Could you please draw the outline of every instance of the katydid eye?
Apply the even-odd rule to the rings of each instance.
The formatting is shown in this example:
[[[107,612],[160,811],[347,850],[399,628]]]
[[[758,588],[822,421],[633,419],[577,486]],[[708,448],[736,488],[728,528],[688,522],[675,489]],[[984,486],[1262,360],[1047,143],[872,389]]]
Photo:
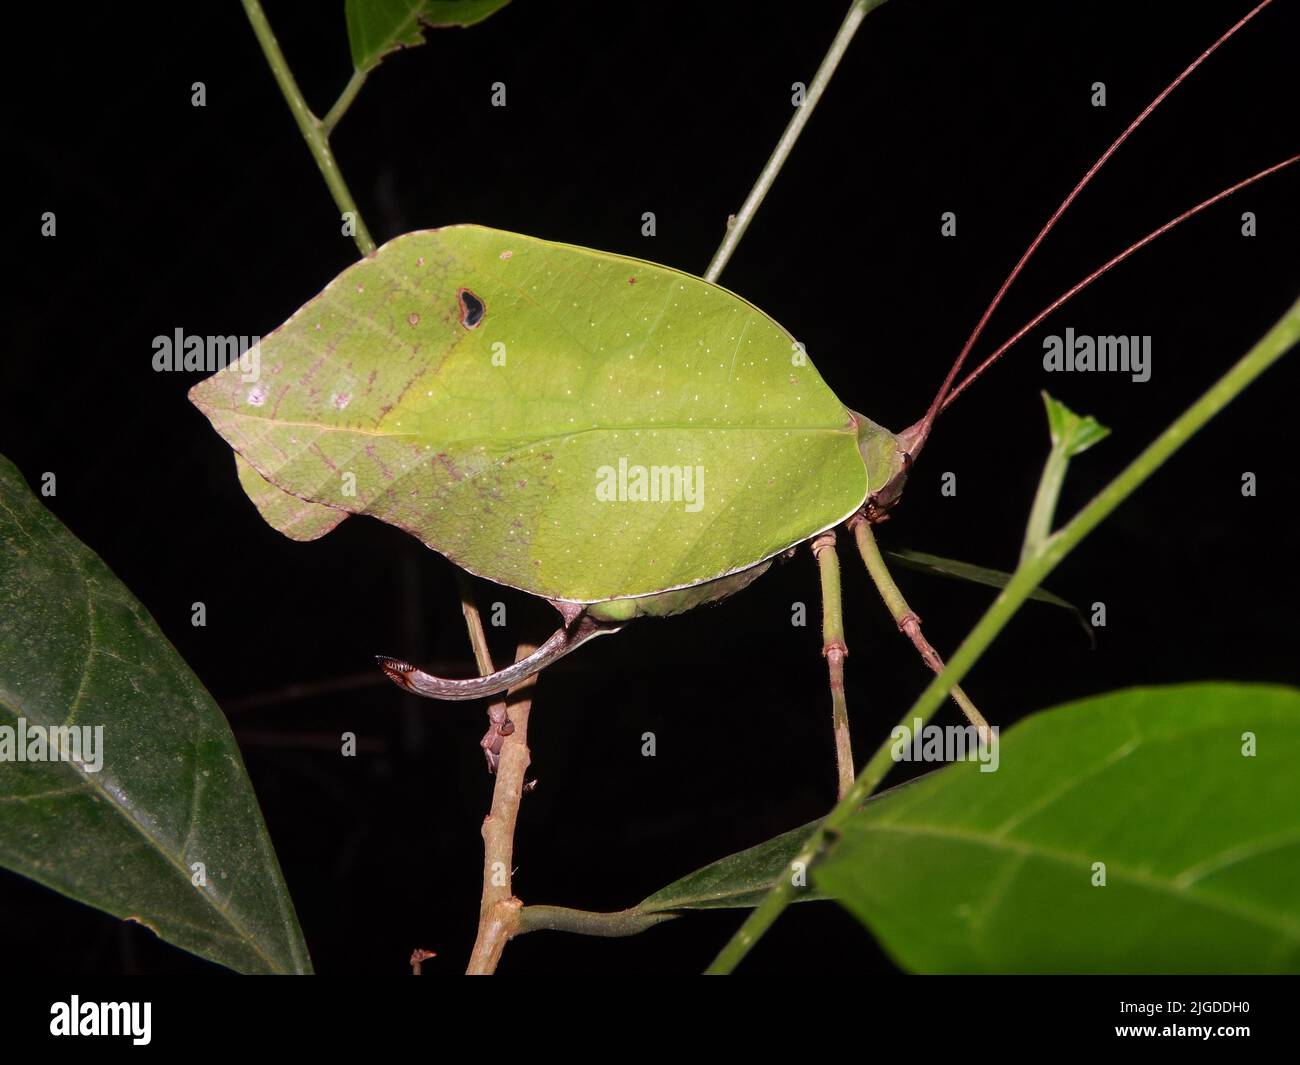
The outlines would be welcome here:
[[[484,302],[468,289],[462,288],[457,292],[460,308],[462,325],[469,329],[476,328],[482,321],[485,315],[486,308]]]

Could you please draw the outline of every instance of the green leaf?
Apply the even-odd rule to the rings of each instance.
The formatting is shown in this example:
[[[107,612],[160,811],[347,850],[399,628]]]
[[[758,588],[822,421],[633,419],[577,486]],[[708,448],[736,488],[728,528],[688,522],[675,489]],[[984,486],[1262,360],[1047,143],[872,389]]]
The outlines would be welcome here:
[[[693,586],[750,568],[848,517],[863,503],[869,486],[855,419],[825,384],[790,334],[743,299],[695,277],[642,261],[475,226],[458,226],[399,237],[348,269],[256,347],[260,379],[248,382],[236,364],[193,387],[191,399],[262,478],[289,495],[340,511],[367,514],[406,530],[471,573],[548,598],[588,603]],[[650,499],[637,499],[636,470],[670,473]]]
[[[903,967],[919,972],[1295,972],[1300,968],[1300,693],[1289,688],[1210,683],[1126,690],[1073,703],[1031,716],[1002,737],[998,770],[983,774],[975,762],[960,762],[864,809],[813,878],[862,920]],[[1094,885],[1102,862],[1106,886]]]
[[[790,863],[809,838],[819,822],[811,822],[749,848],[713,862],[681,878],[646,898],[631,911],[646,914],[680,910],[699,909],[749,908],[759,903],[778,877],[786,875]],[[896,792],[914,786],[916,779],[877,793],[867,800],[867,805],[880,801]],[[796,901],[814,901],[828,897],[811,885],[797,894]]]
[[[1010,573],[912,550],[904,549],[884,552],[906,568],[997,588],[1004,588],[1012,577]],[[1091,641],[1095,642],[1095,636],[1082,611],[1072,603],[1040,587],[1030,593],[1029,598],[1065,609],[1074,615]]]
[[[759,902],[779,876],[784,876],[790,863],[816,827],[816,823],[810,823],[772,838],[755,846],[720,859],[685,876],[646,898],[634,909],[641,913],[655,913],[691,909],[751,908]],[[826,897],[810,887],[797,895],[797,902]]]
[[[815,824],[808,824],[711,863],[681,878],[628,909],[615,912],[597,912],[574,910],[566,907],[529,905],[522,908],[522,931],[549,929],[596,936],[626,936],[639,934],[685,911],[752,907],[760,901],[777,877],[789,875],[789,865],[813,831]],[[824,894],[809,886],[799,892],[795,901],[825,900]]]
[[[1110,430],[1096,421],[1092,416],[1079,416],[1044,390],[1041,394],[1048,414],[1050,435],[1054,445],[1063,448],[1066,458],[1073,458],[1109,435]]]
[[[236,743],[221,712],[142,606],[100,560],[40,505],[13,464],[0,457],[0,864],[84,903],[140,923],[179,947],[242,972],[308,972],[311,962]],[[58,725],[88,730],[93,746],[80,747],[81,760],[26,760],[42,750],[32,738]],[[202,863],[206,876],[200,885],[195,863]]]
[[[399,49],[422,44],[424,28],[468,27],[484,20],[508,4],[510,0],[347,0],[345,12],[352,57],[356,70],[364,72],[371,70],[387,55]]]

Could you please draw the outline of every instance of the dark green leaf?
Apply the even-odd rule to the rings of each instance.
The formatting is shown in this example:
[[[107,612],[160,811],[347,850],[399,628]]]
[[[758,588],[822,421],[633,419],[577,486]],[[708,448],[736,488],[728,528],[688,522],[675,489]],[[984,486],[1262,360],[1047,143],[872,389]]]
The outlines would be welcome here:
[[[82,902],[142,924],[175,945],[242,972],[307,972],[311,962],[238,749],[222,713],[142,606],[100,560],[39,504],[14,466],[0,456],[0,864]],[[31,760],[33,729],[63,726],[102,730],[100,743],[80,748],[81,760]]]
[[[373,68],[387,55],[401,48],[423,44],[423,28],[466,27],[484,20],[507,4],[510,0],[347,0],[345,11],[352,57],[356,69],[364,72]]]
[[[1295,972],[1300,963],[1300,690],[1253,685],[1199,684],[1135,689],[1088,699],[1034,715],[1005,734],[996,772],[982,773],[976,762],[960,762],[866,808],[823,864],[813,869],[814,882],[862,919],[901,966],[923,972]],[[1097,886],[1099,863],[1104,863],[1105,886]]]
[[[816,827],[815,822],[782,834],[753,847],[718,860],[676,881],[645,899],[635,909],[643,914],[688,909],[748,908],[757,904],[778,876],[784,875],[791,861]],[[799,901],[825,897],[812,890],[811,886],[797,895]]]
[[[688,909],[746,908],[756,905],[778,877],[786,875],[790,864],[819,822],[812,822],[709,864],[683,877],[645,899],[634,910],[642,914]],[[917,781],[911,781],[878,793],[868,800],[868,805],[914,785]],[[808,901],[827,898],[811,885],[797,893],[796,901]]]

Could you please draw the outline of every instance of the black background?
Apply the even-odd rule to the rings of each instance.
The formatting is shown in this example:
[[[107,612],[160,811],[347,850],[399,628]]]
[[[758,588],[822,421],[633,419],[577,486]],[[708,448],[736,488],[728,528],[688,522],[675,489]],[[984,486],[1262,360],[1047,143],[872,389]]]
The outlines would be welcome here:
[[[46,503],[141,599],[230,716],[319,972],[402,974],[413,946],[438,951],[426,973],[462,969],[474,934],[481,865],[479,826],[492,789],[477,744],[485,722],[481,704],[437,704],[403,696],[373,671],[371,654],[388,650],[463,676],[472,670],[450,565],[392,527],[355,519],[315,544],[293,544],[263,523],[236,483],[230,452],[184,395],[200,375],[151,371],[155,334],[267,334],[357,256],[236,3],[141,9],[102,5],[13,11],[7,141],[13,193],[10,341],[0,372],[0,447],[33,483],[55,471],[59,494]],[[722,280],[799,335],[826,381],[848,405],[897,430],[916,420],[1000,279],[1071,184],[1150,98],[1249,7],[1249,3],[891,3],[871,14]],[[485,23],[390,58],[374,73],[333,139],[337,157],[375,238],[465,220],[633,255],[701,273],[789,117],[791,82],[810,81],[846,4],[517,3]],[[514,888],[526,901],[621,909],[697,866],[820,815],[833,799],[834,775],[814,562],[805,550],[727,604],[598,641],[542,676],[530,736],[538,790],[524,800]],[[1247,391],[1069,558],[1048,584],[1074,601],[1108,607],[1095,652],[1067,614],[1031,603],[980,663],[966,687],[991,719],[1005,726],[1037,708],[1126,685],[1212,678],[1294,681],[1295,356]],[[1040,329],[941,420],[882,541],[1010,569],[1047,444],[1040,387],[1114,428],[1113,436],[1073,465],[1061,505],[1070,514],[1274,323],[1296,295],[1297,179],[1288,172],[1247,190],[1142,252],[1063,311],[1047,330],[1152,335],[1153,379],[1044,374]],[[993,322],[984,351],[1104,258],[1188,206],[1297,150],[1293,68],[1300,12],[1280,0],[1203,66],[1120,151],[1061,223]],[[218,971],[152,937],[9,874],[0,874],[0,948],[35,973]],[[860,761],[881,740],[927,679],[844,541],[849,700]],[[699,972],[740,920],[725,913],[690,917],[623,942],[536,934],[508,947],[502,972]],[[791,910],[745,963],[750,972],[837,966],[894,971],[865,931],[830,904]],[[341,4],[269,3],[267,13],[309,102],[323,114],[351,73]],[[988,590],[902,572],[901,582],[939,651],[950,652],[992,597]],[[544,636],[554,613],[480,582],[480,603],[507,602],[511,626],[491,633],[499,661],[517,636]],[[312,698],[277,697],[287,685],[345,683]],[[362,737],[361,757],[337,756],[341,730]],[[957,212],[958,238],[940,238],[939,215]],[[38,236],[45,210],[57,212],[58,238]],[[1241,211],[1257,213],[1259,236],[1241,237]],[[809,627],[790,626],[794,601],[809,604]],[[641,212],[657,213],[658,236],[641,237]],[[639,756],[644,731],[657,733],[658,757]],[[508,107],[488,105],[494,81],[507,84]],[[957,473],[957,497],[940,497],[942,472]],[[1106,82],[1108,107],[1090,106],[1092,82]],[[1258,475],[1258,497],[1241,497],[1242,472]],[[192,602],[207,603],[207,627],[190,626]],[[190,106],[192,82],[207,84],[207,107]]]

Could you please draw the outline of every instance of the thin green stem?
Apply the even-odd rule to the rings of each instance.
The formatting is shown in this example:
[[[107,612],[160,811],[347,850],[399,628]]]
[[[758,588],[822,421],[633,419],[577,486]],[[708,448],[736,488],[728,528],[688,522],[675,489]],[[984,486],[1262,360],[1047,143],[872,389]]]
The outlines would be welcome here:
[[[862,21],[871,10],[881,5],[886,0],[854,0],[818,69],[801,105],[797,106],[783,134],[737,215],[729,220],[727,231],[704,276],[710,283],[716,281],[732,255],[798,139]]]
[[[1300,340],[1300,300],[1259,342],[1159,436],[1064,527],[1046,539],[1037,553],[1022,561],[1005,588],[962,643],[943,671],[931,682],[900,722],[906,727],[919,717],[923,725],[942,703],[949,690],[962,679],[1033,590],[1071,550],[1209,420]],[[794,860],[807,868],[822,853],[832,835],[841,829],[892,768],[891,742],[887,741],[876,751],[847,794],[816,829]],[[790,877],[783,874],[707,969],[710,974],[730,974],[790,902],[795,890]]]
[[[855,777],[850,730],[844,686],[844,660],[848,654],[843,625],[841,576],[836,547],[836,534],[829,530],[813,541],[812,550],[818,563],[823,607],[823,654],[827,661],[830,687],[838,782],[836,798],[842,798],[852,786]]]
[[[672,913],[644,913],[635,909],[613,912],[592,912],[557,906],[541,905],[529,905],[523,907],[518,916],[516,935],[539,930],[553,930],[600,937],[622,937],[638,934],[653,926],[673,919],[679,915]]]
[[[1022,562],[1040,553],[1050,534],[1052,523],[1069,460],[1067,449],[1062,442],[1056,442],[1053,446],[1043,470],[1028,521],[1020,558]]]
[[[355,228],[354,239],[363,256],[373,253],[376,246],[365,225],[332,154],[326,130],[307,105],[258,0],[242,0],[248,18],[274,76],[296,122],[341,213],[345,216],[350,214]]]
[[[1064,527],[1048,539],[1043,554],[1048,563],[1045,573],[1051,571],[1066,554],[1191,437],[1263,372],[1295,346],[1300,339],[1300,301],[1297,301],[1257,344],[1173,423]]]
[[[337,125],[352,103],[367,79],[367,73],[356,69],[336,102],[330,109],[320,124],[326,137],[330,136]]]

